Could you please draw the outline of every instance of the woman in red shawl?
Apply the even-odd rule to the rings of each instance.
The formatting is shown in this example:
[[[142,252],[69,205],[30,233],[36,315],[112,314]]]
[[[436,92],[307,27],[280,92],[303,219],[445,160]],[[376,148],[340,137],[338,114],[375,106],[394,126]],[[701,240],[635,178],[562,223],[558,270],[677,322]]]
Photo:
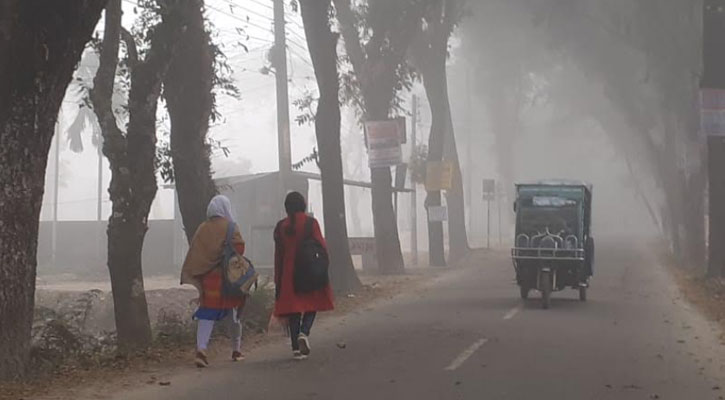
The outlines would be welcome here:
[[[275,250],[275,271],[276,297],[274,316],[288,319],[293,355],[295,359],[302,360],[311,352],[309,336],[317,312],[330,310],[334,309],[332,291],[328,284],[323,289],[307,293],[296,293],[294,286],[295,261],[298,249],[305,236],[304,228],[309,217],[306,213],[306,203],[304,198],[299,192],[293,192],[288,194],[285,200],[285,206],[287,217],[279,222],[274,230]],[[313,217],[312,226],[312,236],[326,249],[326,244],[317,221]]]

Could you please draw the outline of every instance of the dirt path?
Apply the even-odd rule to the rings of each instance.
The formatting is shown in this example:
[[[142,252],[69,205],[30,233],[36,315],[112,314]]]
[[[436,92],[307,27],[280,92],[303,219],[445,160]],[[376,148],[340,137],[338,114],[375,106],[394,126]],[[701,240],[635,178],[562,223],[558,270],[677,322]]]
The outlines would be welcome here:
[[[186,343],[158,345],[146,354],[127,360],[112,360],[100,368],[86,369],[76,366],[70,367],[49,378],[48,377],[26,384],[8,384],[0,385],[0,400],[37,399],[55,400],[60,399],[104,399],[114,392],[121,391],[141,385],[165,385],[168,377],[191,368],[193,352],[193,340]],[[362,275],[363,289],[354,295],[336,299],[336,310],[322,315],[318,325],[322,326],[332,320],[337,320],[351,314],[373,307],[376,302],[389,300],[400,294],[420,290],[452,269],[411,268],[406,275],[388,276]],[[246,354],[255,352],[259,348],[288,340],[280,336],[259,334],[246,330],[242,352]],[[149,292],[152,299],[162,299],[164,304],[181,300],[185,309],[188,298],[194,297],[193,291],[178,289],[163,290],[157,289]],[[210,358],[213,363],[226,362],[228,342],[225,338],[215,338],[210,349]],[[150,308],[161,308],[158,304]],[[150,304],[159,303],[153,300]]]
[[[242,365],[221,361],[202,371],[187,366],[158,376],[152,384],[127,387],[112,394],[89,390],[77,399],[145,400],[248,399],[414,399],[418,400],[469,399],[519,400],[523,399],[600,400],[680,399],[721,400],[724,385],[725,349],[718,340],[720,330],[684,301],[667,268],[656,261],[647,247],[631,243],[600,240],[598,261],[588,301],[581,303],[575,290],[555,292],[550,309],[542,310],[538,294],[527,301],[520,300],[508,257],[481,257],[477,264],[448,273],[391,300],[376,301],[347,313],[327,318],[313,329],[313,355],[302,364],[292,361],[287,343],[274,343],[254,351]]]

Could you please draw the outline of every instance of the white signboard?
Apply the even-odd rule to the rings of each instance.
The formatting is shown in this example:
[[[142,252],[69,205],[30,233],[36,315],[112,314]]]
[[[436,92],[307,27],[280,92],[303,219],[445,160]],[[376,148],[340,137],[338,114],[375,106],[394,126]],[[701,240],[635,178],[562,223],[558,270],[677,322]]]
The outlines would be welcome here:
[[[448,214],[447,207],[443,206],[432,206],[428,208],[428,218],[430,222],[443,222],[448,220]]]
[[[563,207],[572,205],[576,205],[576,201],[559,197],[543,196],[535,196],[532,201],[534,206],[541,207]]]
[[[482,188],[483,186],[483,196],[484,200],[488,200],[493,199],[495,198],[496,190],[496,181],[493,179],[485,179],[484,178]]]
[[[369,164],[370,168],[380,168],[396,166],[402,163],[402,157],[401,138],[399,130],[400,126],[398,122],[393,119],[388,121],[369,121],[365,123],[368,150]]]
[[[348,239],[349,241],[349,245],[351,254],[356,255],[375,255],[375,238],[352,238],[352,237]]]
[[[700,94],[701,129],[703,135],[710,136],[725,136],[725,90],[715,89],[701,89]]]

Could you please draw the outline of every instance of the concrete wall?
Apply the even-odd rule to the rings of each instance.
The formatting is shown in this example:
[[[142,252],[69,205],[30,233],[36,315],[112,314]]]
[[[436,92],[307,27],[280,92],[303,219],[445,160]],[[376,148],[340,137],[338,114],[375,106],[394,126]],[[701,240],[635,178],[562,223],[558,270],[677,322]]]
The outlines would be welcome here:
[[[229,197],[234,207],[234,212],[247,245],[247,254],[258,267],[273,265],[273,230],[277,222],[284,214],[283,199],[279,198],[279,186],[277,174],[271,173],[221,179],[217,181],[220,191]],[[71,274],[85,276],[91,279],[107,278],[107,246],[106,221],[59,221],[57,225],[55,261],[52,256],[52,222],[43,221],[40,225],[38,253],[39,275]],[[177,205],[174,220],[150,220],[143,250],[143,269],[146,276],[178,274],[188,249]],[[309,186],[306,178],[290,177],[288,184],[288,190],[296,190],[307,196]]]
[[[52,222],[42,221],[40,227],[38,250],[38,262],[39,274],[83,273],[95,278],[108,275],[106,264],[107,260],[107,248],[106,221],[58,221],[57,228],[56,258],[53,264],[52,249]],[[143,251],[143,258],[144,274],[149,275],[175,274],[179,273],[180,265],[175,265],[173,258],[174,250],[174,220],[151,220],[149,224]]]

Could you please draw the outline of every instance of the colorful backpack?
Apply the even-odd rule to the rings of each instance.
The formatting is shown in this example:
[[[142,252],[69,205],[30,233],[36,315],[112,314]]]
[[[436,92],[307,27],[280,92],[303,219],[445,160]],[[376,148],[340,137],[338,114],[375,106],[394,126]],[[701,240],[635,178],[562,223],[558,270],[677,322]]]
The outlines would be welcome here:
[[[233,243],[233,237],[237,224],[229,221],[223,250],[222,271],[223,282],[222,289],[223,294],[227,296],[241,296],[250,294],[252,286],[256,285],[259,275],[250,260],[237,252]]]

